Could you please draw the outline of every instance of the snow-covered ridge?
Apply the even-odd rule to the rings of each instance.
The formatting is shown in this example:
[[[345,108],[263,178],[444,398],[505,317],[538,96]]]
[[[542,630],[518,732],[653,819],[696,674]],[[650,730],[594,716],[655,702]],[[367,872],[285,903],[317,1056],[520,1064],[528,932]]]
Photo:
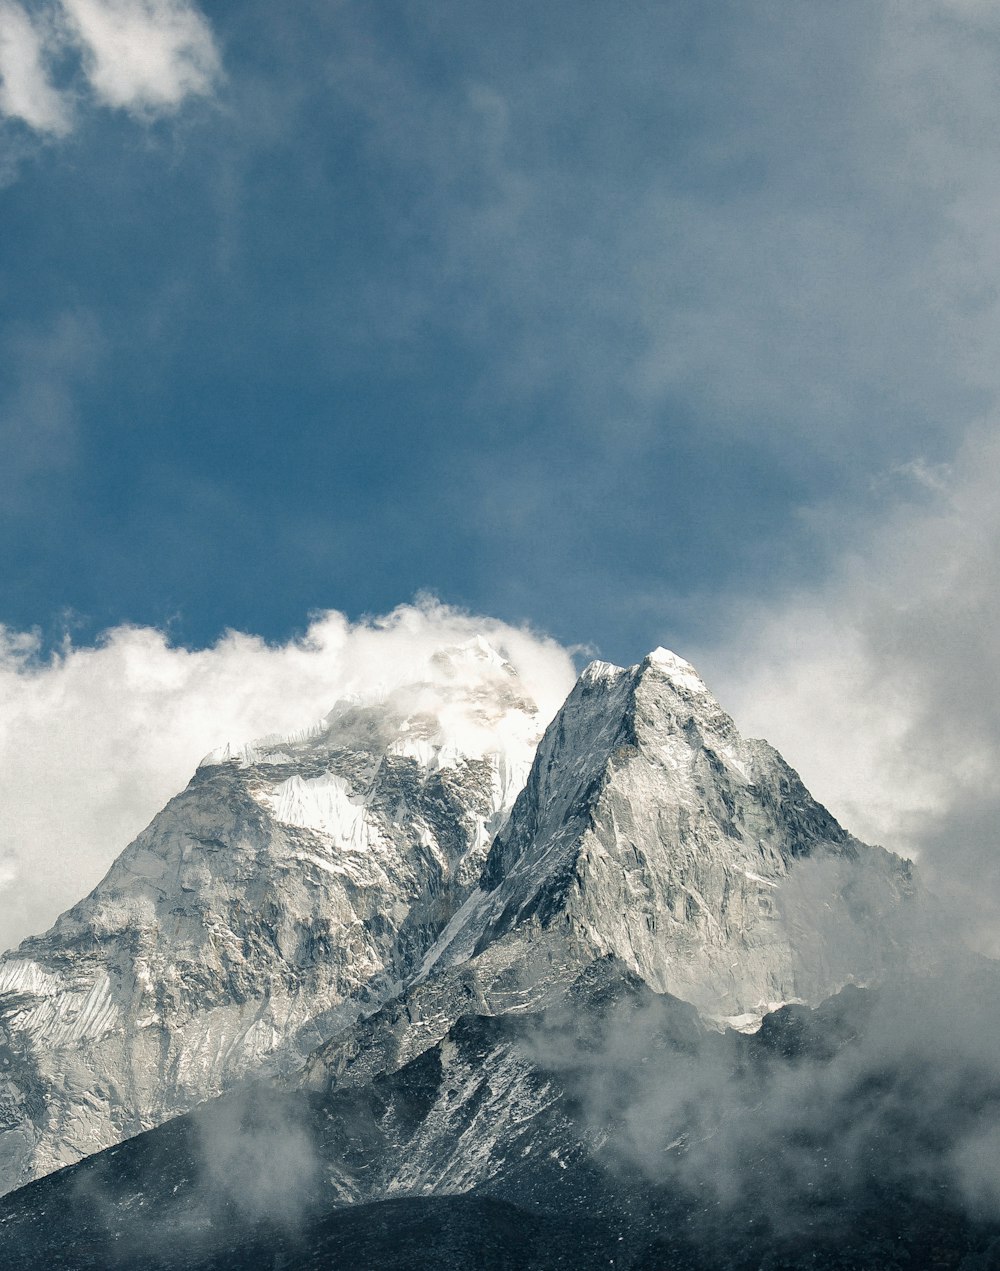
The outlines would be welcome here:
[[[347,851],[364,851],[370,846],[373,825],[366,817],[366,800],[353,795],[349,783],[343,778],[329,772],[312,779],[294,775],[275,787],[267,787],[257,796],[260,802],[270,809],[276,820],[285,824],[316,830],[337,842],[338,846]]]
[[[9,956],[0,963],[0,994],[17,994],[22,993],[40,996],[44,996],[55,992],[59,984],[58,978],[47,973],[33,961]]]
[[[708,694],[709,690],[694,668],[692,664],[670,651],[662,647],[658,647],[647,655],[646,662],[655,667],[669,678],[674,685],[696,694]]]
[[[325,730],[324,720],[320,720],[310,726],[289,735],[271,734],[242,744],[229,742],[215,748],[202,758],[198,767],[205,768],[233,762],[242,767],[251,767],[264,761],[294,763],[294,753],[296,749],[313,741],[322,735]]]

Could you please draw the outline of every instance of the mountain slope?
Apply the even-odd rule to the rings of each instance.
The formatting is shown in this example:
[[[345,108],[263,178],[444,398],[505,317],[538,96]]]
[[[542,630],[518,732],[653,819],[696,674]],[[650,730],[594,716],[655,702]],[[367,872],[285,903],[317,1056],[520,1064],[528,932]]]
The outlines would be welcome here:
[[[940,1064],[940,1045],[929,1028],[917,1045],[886,1050],[884,1027],[926,1000],[934,986],[915,983],[885,993],[850,989],[814,1010],[790,1006],[768,1016],[756,1036],[706,1029],[688,1004],[653,993],[612,958],[589,966],[556,1009],[507,1017],[462,1016],[441,1041],[391,1075],[324,1094],[284,1093],[260,1087],[230,1096],[0,1200],[0,1268],[144,1266],[182,1271],[349,1266],[353,1268],[619,1268],[702,1271],[758,1271],[762,1266],[821,1271],[866,1266],[923,1271],[929,1266],[988,1271],[1000,1254],[1000,1222],[969,1202],[955,1164],[1000,1110],[1000,1083],[992,1055]],[[991,969],[975,985],[992,1024],[1000,1007],[999,982]]]

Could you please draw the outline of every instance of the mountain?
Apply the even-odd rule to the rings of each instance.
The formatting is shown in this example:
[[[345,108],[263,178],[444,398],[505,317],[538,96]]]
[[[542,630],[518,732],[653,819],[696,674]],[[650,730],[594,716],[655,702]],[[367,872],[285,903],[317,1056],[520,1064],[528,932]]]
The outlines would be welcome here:
[[[659,649],[637,666],[621,668],[595,662],[585,670],[539,745],[527,782],[489,852],[481,878],[401,994],[318,1048],[307,1064],[307,1078],[316,1090],[358,1081],[405,1064],[442,1036],[458,1016],[470,1010],[497,1015],[552,1006],[593,959],[612,955],[652,989],[687,999],[718,1026],[754,1027],[768,1009],[787,1001],[817,1002],[849,983],[874,984],[914,956],[909,933],[917,884],[910,862],[854,839],[808,794],[797,775],[766,742],[743,739],[689,663]]]
[[[796,774],[766,742],[744,739],[689,663],[660,648],[634,668],[594,663],[585,670],[540,746],[526,787],[491,849],[480,882],[427,961],[433,964],[465,964],[490,949],[492,960],[523,962],[526,942],[546,944],[549,959],[586,962],[612,953],[653,988],[681,996],[712,1016],[759,1016],[770,1004],[795,999],[818,1001],[850,980],[878,980],[893,957],[901,903],[914,891],[910,865],[882,849],[867,847],[847,833],[808,793]]]
[[[689,664],[661,649],[630,669],[592,663],[540,740],[537,713],[500,653],[476,641],[438,654],[424,682],[336,707],[314,730],[211,755],[188,785],[122,855],[101,884],[51,929],[0,960],[0,1162],[7,1188],[147,1129],[254,1075],[321,1096],[370,1086],[438,1048],[469,1012],[485,1019],[558,1009],[590,965],[609,957],[649,990],[684,998],[717,1022],[750,1026],[773,1004],[796,999],[815,1002],[848,983],[878,981],[903,947],[900,923],[916,887],[908,862],[852,839],[808,794],[796,775],[766,743],[744,740]],[[458,1171],[466,1147],[449,1148]]]
[[[436,653],[426,680],[363,700],[338,703],[319,725],[294,738],[274,738],[209,755],[188,786],[118,858],[103,881],[48,931],[0,959],[0,1175],[4,1190],[136,1133],[221,1091],[249,1073],[291,1071],[336,1028],[395,993],[475,884],[492,839],[525,779],[541,729],[534,703],[527,699],[512,668],[483,640]]]

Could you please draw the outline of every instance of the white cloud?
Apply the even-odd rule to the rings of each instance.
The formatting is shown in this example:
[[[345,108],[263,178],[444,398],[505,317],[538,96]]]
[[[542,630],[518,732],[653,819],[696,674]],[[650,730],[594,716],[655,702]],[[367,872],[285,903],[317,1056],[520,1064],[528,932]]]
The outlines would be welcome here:
[[[19,119],[40,132],[62,135],[70,129],[70,114],[64,98],[49,82],[46,64],[44,35],[34,24],[20,5],[5,2],[0,7],[0,113]]]
[[[102,104],[132,111],[155,111],[175,108],[186,96],[208,94],[219,71],[219,59],[206,18],[183,0],[62,0],[63,7],[84,53],[85,67],[92,91]]]
[[[98,647],[68,647],[49,661],[38,662],[33,637],[0,628],[0,805],[5,811],[0,837],[0,948],[44,927],[99,880],[119,851],[186,782],[203,754],[226,741],[240,743],[265,734],[297,731],[324,715],[338,698],[380,685],[384,688],[425,676],[434,651],[480,633],[505,652],[546,718],[555,712],[575,678],[570,656],[555,643],[492,619],[473,617],[429,601],[353,624],[337,611],[316,616],[303,639],[272,647],[257,637],[230,632],[210,649],[193,651],[171,646],[161,631],[127,626],[108,632]]]
[[[8,1],[0,5],[0,114],[18,118],[40,133],[66,134],[72,126],[71,101],[84,87],[99,104],[144,116],[173,111],[187,98],[210,93],[220,73],[220,60],[209,24],[197,8],[186,0],[64,0],[41,7],[35,21],[19,6]],[[57,89],[50,78],[49,63],[68,54],[79,56],[83,83]]]

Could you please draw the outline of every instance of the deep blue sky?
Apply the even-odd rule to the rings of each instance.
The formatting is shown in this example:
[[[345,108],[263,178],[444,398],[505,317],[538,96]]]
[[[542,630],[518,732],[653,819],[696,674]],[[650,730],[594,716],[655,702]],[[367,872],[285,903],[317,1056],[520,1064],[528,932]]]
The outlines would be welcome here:
[[[994,159],[995,119],[976,93],[994,78],[997,33],[976,26],[973,6],[773,3],[422,2],[202,2],[222,70],[208,92],[190,92],[173,110],[109,105],[69,44],[49,68],[74,112],[62,130],[7,120],[0,206],[0,438],[8,469],[0,498],[0,623],[56,637],[68,623],[81,641],[120,621],[168,626],[176,640],[203,646],[227,626],[285,639],[317,608],[380,613],[421,591],[632,660],[652,645],[703,641],[729,605],[819,579],[912,479],[944,461],[991,400],[993,275],[964,213]]]

